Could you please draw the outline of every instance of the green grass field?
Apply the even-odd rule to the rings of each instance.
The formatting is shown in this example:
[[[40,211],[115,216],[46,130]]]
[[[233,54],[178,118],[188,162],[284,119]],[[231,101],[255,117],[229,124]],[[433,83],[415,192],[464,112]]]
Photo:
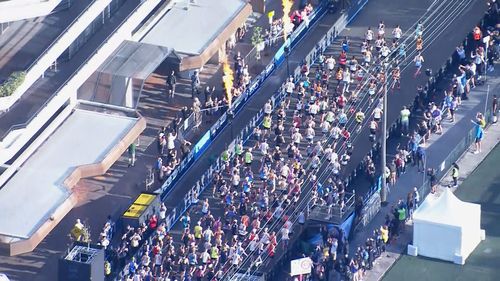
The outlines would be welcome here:
[[[452,280],[475,281],[500,280],[500,159],[500,144],[496,147],[473,173],[465,180],[456,193],[457,197],[464,201],[481,204],[481,225],[486,231],[486,240],[481,242],[471,255],[468,258],[464,266],[457,265],[452,263],[438,260],[421,257],[414,257],[406,255],[402,256],[386,274],[383,279],[385,281],[419,281],[430,280],[443,281]]]

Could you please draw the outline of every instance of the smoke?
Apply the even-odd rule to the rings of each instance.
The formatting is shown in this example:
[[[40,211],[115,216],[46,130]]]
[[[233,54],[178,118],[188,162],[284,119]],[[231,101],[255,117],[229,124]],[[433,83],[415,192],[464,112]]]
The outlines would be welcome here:
[[[223,63],[223,75],[222,79],[224,86],[226,94],[226,98],[229,106],[231,106],[232,100],[232,94],[233,82],[234,78],[233,71],[228,63],[226,58]]]
[[[293,4],[293,0],[282,0],[283,14],[282,20],[283,24],[283,33],[284,39],[286,42],[288,35],[288,34],[293,28],[292,21],[291,23],[290,16],[290,12],[292,8]]]

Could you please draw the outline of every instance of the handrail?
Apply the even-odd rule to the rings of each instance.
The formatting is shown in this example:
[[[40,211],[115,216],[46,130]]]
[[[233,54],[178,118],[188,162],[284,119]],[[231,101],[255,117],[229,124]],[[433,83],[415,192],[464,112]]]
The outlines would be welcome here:
[[[41,111],[48,105],[48,103],[52,101],[54,97],[58,95],[64,87],[68,85],[69,83],[80,70],[89,63],[90,59],[107,43],[112,36],[116,34],[117,30],[122,27],[123,23],[127,21],[132,15],[136,13],[139,8],[146,2],[141,2],[122,22],[122,23],[113,30],[103,41],[87,58],[63,83],[44,103],[38,110],[35,114],[30,117],[26,122],[19,124],[12,125],[1,137],[0,135],[0,140],[3,140],[8,134],[14,130],[22,129],[26,127],[32,120],[36,118]]]
[[[27,72],[34,67],[34,65],[38,63],[41,59],[56,43],[60,41],[61,37],[66,34],[69,29],[74,25],[74,23],[78,21],[82,15],[86,13],[89,9],[97,0],[93,0],[81,13],[79,13],[77,17],[63,30],[55,40],[53,40],[51,44],[31,63],[28,67],[26,71]]]
[[[236,98],[231,107],[231,110],[236,114],[242,109],[248,100],[250,98],[256,93],[260,86],[283,61],[283,59],[277,60],[276,55],[260,74],[256,75],[249,85],[250,85],[241,95]],[[179,179],[191,166],[192,162],[196,161],[197,157],[200,153],[192,150],[184,160],[179,164],[156,192],[161,194],[162,198],[165,198]],[[301,23],[295,31],[291,33],[289,38],[294,40],[289,40],[283,43],[279,50],[284,49],[285,45],[290,45],[292,50],[299,41],[300,41],[307,30],[314,25],[314,23],[322,17],[326,11],[325,7],[321,4],[312,12],[309,25],[306,26],[306,22]],[[227,122],[227,115],[225,112],[207,132],[211,135],[209,141],[202,138],[194,147],[201,147],[200,152],[202,152],[210,142],[211,139],[217,136],[224,127]],[[281,56],[285,55],[281,51]]]

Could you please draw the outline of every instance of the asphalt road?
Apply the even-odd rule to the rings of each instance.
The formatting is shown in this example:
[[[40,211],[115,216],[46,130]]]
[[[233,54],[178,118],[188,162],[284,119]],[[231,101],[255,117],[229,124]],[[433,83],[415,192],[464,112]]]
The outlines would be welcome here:
[[[387,28],[399,23],[405,31],[432,5],[431,1],[422,1],[414,0],[402,2],[395,2],[387,0],[372,0],[342,35],[348,35],[353,38],[362,36],[368,26],[375,26],[380,18],[385,20]],[[65,247],[65,234],[62,230],[50,235],[39,247],[36,251],[28,255],[0,260],[0,268],[20,273],[15,274],[14,280],[28,280],[20,276],[29,276],[29,280],[53,280],[47,276],[53,276],[56,265],[56,259]],[[455,21],[447,28],[439,28],[443,32],[424,54],[426,61],[425,67],[430,67],[435,71],[453,51],[454,47],[459,43],[475,23],[479,21],[484,9],[482,0],[470,1],[468,6],[461,16],[450,17]],[[197,179],[196,175],[202,174],[209,165],[209,159],[214,156],[219,156],[226,143],[230,143],[230,128],[226,128],[209,148],[202,157],[177,184],[176,190],[167,199],[168,206],[175,206],[179,199]],[[242,128],[252,118],[274,91],[278,89],[286,75],[286,67],[284,63],[264,84],[259,92],[252,98],[247,106],[236,117],[232,125],[234,132]],[[132,195],[123,195],[102,189],[102,193],[108,193],[106,197],[92,198],[91,201],[100,201],[95,205],[103,208],[87,208],[81,205],[74,210],[75,214],[64,220],[66,226],[71,225],[74,218],[84,216],[103,223],[107,214],[119,210],[118,206],[130,201]],[[424,77],[413,79],[412,66],[409,71],[403,72],[401,92],[389,97],[389,108],[388,119],[390,123],[397,118],[402,105],[410,103],[413,99],[417,85],[424,82]],[[314,32],[310,32],[290,57],[290,69],[295,68],[334,21],[334,16],[327,16],[320,21]],[[355,151],[351,163],[357,163],[368,151],[368,138],[359,138],[355,143]],[[123,163],[114,166],[109,175],[104,180],[113,186],[119,182],[118,177],[126,174],[126,167]],[[39,263],[50,264],[41,270],[35,268]],[[11,269],[13,263],[17,263],[15,269]],[[138,180],[128,176],[127,180]],[[449,2],[458,3],[454,0]]]
[[[420,19],[424,21],[426,28],[424,32],[424,42],[425,50],[422,55],[427,59],[424,68],[430,68],[436,71],[453,52],[454,47],[458,45],[473,26],[482,16],[485,6],[478,4],[456,0],[439,3],[428,1],[409,1],[397,4],[387,1],[372,1],[368,5],[339,37],[348,36],[355,43],[350,48],[359,48],[359,43],[368,26],[376,26],[379,19],[383,19],[387,27],[392,27],[399,23],[404,31],[409,30],[408,38],[413,36],[414,23]],[[393,123],[399,116],[399,112],[403,105],[411,104],[415,95],[417,86],[425,83],[427,78],[424,74],[416,78],[413,77],[414,69],[412,61],[414,54],[414,41],[408,44],[408,64],[401,66],[404,70],[402,74],[402,89],[390,94],[388,102],[388,124]],[[368,138],[367,127],[354,142],[355,151],[346,170],[346,175],[355,168],[363,157],[367,154],[371,146]],[[230,139],[225,137],[224,132],[210,147],[210,156],[218,156]],[[209,162],[201,162],[194,166],[187,174],[194,173],[200,174],[205,170],[196,170],[204,165],[208,168]],[[197,177],[189,177],[189,180],[185,177],[181,181],[182,185],[195,181]],[[167,199],[167,202],[179,202],[173,192]],[[465,17],[469,22],[458,26],[456,21]],[[249,104],[244,113],[251,112],[255,115],[254,107]],[[369,186],[360,186],[361,191],[355,186],[357,192],[363,194]],[[335,48],[339,45],[337,41],[330,50],[335,53]],[[270,83],[265,83],[263,87],[265,94]],[[237,131],[240,128],[234,125],[233,130]],[[389,4],[392,9],[385,9]],[[236,116],[238,120],[245,117]],[[219,145],[223,145],[221,149],[217,149]],[[278,82],[275,88],[280,87]]]

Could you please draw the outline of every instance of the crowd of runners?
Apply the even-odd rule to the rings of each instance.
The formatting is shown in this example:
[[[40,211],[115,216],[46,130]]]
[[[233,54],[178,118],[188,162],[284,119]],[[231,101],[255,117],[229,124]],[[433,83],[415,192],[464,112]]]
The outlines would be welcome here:
[[[165,220],[168,211],[164,204],[148,222],[137,228],[127,227],[121,238],[121,245],[113,250],[106,267],[125,268],[123,280],[222,280],[237,272],[252,273],[260,267],[272,264],[272,259],[280,249],[287,249],[290,240],[307,219],[303,202],[315,205],[337,206],[342,212],[351,206],[346,206],[347,188],[345,178],[347,166],[354,149],[354,139],[367,136],[375,144],[378,138],[380,121],[385,111],[381,99],[385,87],[395,92],[400,88],[401,65],[412,61],[416,67],[415,76],[420,75],[424,59],[421,52],[426,29],[420,21],[409,36],[398,26],[387,28],[381,20],[375,32],[368,28],[364,42],[358,46],[351,43],[349,37],[342,40],[340,53],[319,55],[314,66],[303,65],[300,79],[287,78],[283,85],[284,100],[275,104],[265,103],[262,124],[254,128],[252,137],[248,142],[238,141],[234,147],[227,148],[220,157],[225,166],[216,173],[210,189],[201,194],[192,195],[194,206],[182,216],[178,224],[171,232],[167,232]],[[386,180],[392,185],[408,164],[422,165],[425,154],[425,142],[431,132],[441,133],[440,125],[445,115],[452,122],[462,99],[479,79],[486,60],[480,43],[471,54],[472,63],[466,56],[442,103],[428,104],[427,88],[421,86],[412,109],[401,108],[401,133],[410,136],[409,144],[399,149],[397,155],[384,172]],[[347,240],[341,231],[325,232],[323,243],[310,255],[314,262],[311,279],[324,280],[331,270],[360,281],[365,270],[372,268],[374,259],[383,252],[387,243],[397,236],[419,201],[419,193],[415,190],[409,193],[407,200],[400,200],[383,226],[364,245],[359,247],[355,256],[349,257]],[[166,166],[163,157],[159,157],[156,167],[162,179],[175,167],[177,134],[175,130],[161,134],[158,143],[159,152],[168,156]],[[409,118],[421,110],[424,117],[416,132],[410,131]],[[365,159],[366,172],[374,182],[376,170],[373,160],[368,155]],[[102,236],[108,245],[114,229],[109,221]],[[416,48],[415,57],[406,59],[409,48]],[[362,127],[369,127],[370,136],[361,135]],[[458,48],[457,53],[462,60],[462,48]],[[189,143],[182,143],[186,148],[189,153]]]
[[[167,210],[163,205],[157,216],[153,216],[148,223],[136,229],[130,228],[123,234],[121,247],[116,251],[115,263],[125,267],[126,277],[132,280],[141,280],[149,276],[162,280],[174,279],[187,280],[194,279],[205,280],[213,278],[222,279],[239,270],[252,270],[268,263],[280,248],[286,248],[296,228],[305,223],[306,215],[301,205],[304,198],[317,205],[338,206],[341,211],[346,211],[346,183],[343,177],[343,172],[354,150],[353,140],[359,136],[362,126],[370,126],[371,138],[375,143],[379,123],[384,110],[380,98],[383,92],[383,84],[396,56],[391,52],[392,59],[385,52],[385,48],[378,48],[374,42],[367,40],[359,50],[345,37],[340,54],[320,54],[315,65],[310,69],[304,66],[301,79],[288,78],[283,87],[285,94],[284,101],[278,104],[265,103],[262,125],[254,128],[252,139],[246,143],[238,142],[233,148],[225,150],[220,157],[225,167],[214,176],[211,190],[195,197],[195,206],[180,219],[181,229],[167,234],[164,221]],[[166,135],[163,145],[160,138],[159,146],[169,156],[174,151],[175,131]],[[141,259],[126,262],[129,253],[138,252]],[[385,38],[384,25],[380,23],[378,39]],[[375,55],[368,60],[362,58],[371,51]],[[394,77],[398,75],[396,66],[391,72]]]
[[[453,77],[442,94],[436,93],[430,93],[426,87],[418,87],[417,94],[411,113],[406,107],[401,110],[400,124],[401,134],[409,136],[408,146],[399,149],[394,159],[386,169],[385,176],[390,184],[395,177],[404,172],[406,165],[414,165],[429,178],[430,193],[436,192],[438,180],[436,176],[436,170],[432,168],[424,169],[425,149],[426,143],[431,133],[442,134],[442,122],[455,122],[455,113],[460,107],[461,102],[469,97],[471,89],[482,83],[483,77],[487,72],[493,71],[495,62],[499,59],[500,50],[499,46],[498,5],[494,1],[490,8],[483,27],[478,26],[474,28],[466,45],[460,45],[453,56]],[[387,245],[394,242],[405,229],[406,223],[412,219],[413,213],[421,200],[421,195],[417,187],[413,187],[408,193],[406,198],[400,198],[391,208],[383,225],[373,231],[373,236],[368,238],[364,245],[358,245],[354,259],[342,258],[342,264],[349,266],[342,272],[353,280],[361,280],[367,270],[372,268],[375,260],[384,252]],[[480,152],[487,116],[478,111],[474,120],[470,120],[475,124],[475,147],[473,153]],[[414,115],[418,114],[421,120],[414,131],[410,133],[408,121],[410,114]],[[457,181],[459,174],[459,166],[454,163],[451,169],[452,182],[449,187],[457,187]],[[498,109],[496,94],[492,100],[491,120],[495,123]],[[483,40],[485,36],[490,36],[487,40]],[[444,96],[442,100],[435,99]]]

